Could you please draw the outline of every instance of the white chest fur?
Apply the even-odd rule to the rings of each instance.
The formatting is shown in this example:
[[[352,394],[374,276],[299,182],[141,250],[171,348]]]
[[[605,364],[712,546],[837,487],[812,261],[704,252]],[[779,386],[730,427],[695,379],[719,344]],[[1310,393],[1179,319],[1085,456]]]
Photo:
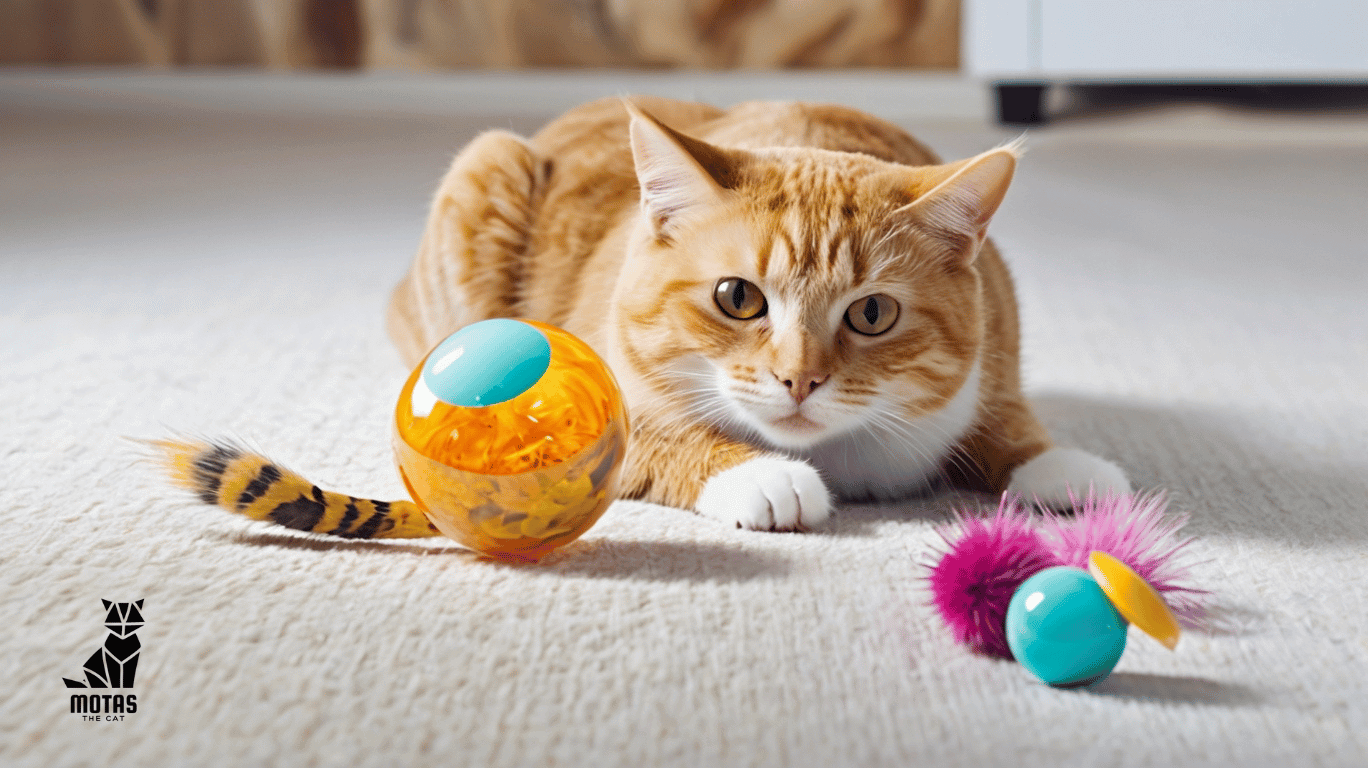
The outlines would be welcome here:
[[[919,419],[858,430],[795,453],[797,457],[808,460],[819,470],[832,491],[842,498],[860,500],[878,500],[899,498],[925,490],[936,476],[948,454],[966,433],[975,420],[979,400],[980,366],[976,363],[961,389],[944,408]]]

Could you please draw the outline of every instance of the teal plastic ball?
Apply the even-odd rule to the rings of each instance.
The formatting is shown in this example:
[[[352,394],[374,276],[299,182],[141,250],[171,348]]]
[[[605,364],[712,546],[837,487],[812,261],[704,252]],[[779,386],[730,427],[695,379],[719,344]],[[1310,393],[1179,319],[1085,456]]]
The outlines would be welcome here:
[[[1098,682],[1112,671],[1125,649],[1128,624],[1113,606],[1094,578],[1086,570],[1060,565],[1043,570],[1023,582],[1013,595],[1006,616],[1006,634],[1009,647],[1017,661],[1047,684],[1058,687],[1078,687]]]

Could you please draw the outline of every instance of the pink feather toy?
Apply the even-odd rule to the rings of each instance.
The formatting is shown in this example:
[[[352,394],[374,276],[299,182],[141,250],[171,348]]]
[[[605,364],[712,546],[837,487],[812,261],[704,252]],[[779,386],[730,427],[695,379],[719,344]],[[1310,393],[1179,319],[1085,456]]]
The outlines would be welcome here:
[[[1187,521],[1187,516],[1166,516],[1167,501],[1163,493],[1098,495],[1091,491],[1082,500],[1070,495],[1075,514],[1035,513],[1019,498],[1004,495],[995,514],[979,518],[957,509],[954,521],[938,530],[945,546],[929,569],[930,600],[956,640],[977,652],[1009,659],[1013,658],[1006,639],[1005,618],[1014,592],[1027,579],[1043,569],[1062,564],[1086,569],[1090,551],[1104,551],[1124,563],[1155,588],[1183,624],[1199,627],[1207,611],[1208,592],[1189,586],[1189,565],[1181,561],[1192,539],[1179,539],[1177,534]]]

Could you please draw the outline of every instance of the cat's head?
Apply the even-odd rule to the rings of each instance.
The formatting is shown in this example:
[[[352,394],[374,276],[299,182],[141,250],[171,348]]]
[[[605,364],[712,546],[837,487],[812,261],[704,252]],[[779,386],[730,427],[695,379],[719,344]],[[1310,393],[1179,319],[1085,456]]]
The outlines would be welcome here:
[[[105,624],[106,628],[117,637],[126,637],[138,631],[143,625],[141,610],[144,601],[140,600],[133,602],[123,603],[101,600],[107,612]]]
[[[802,148],[744,150],[714,146],[677,132],[634,110],[630,136],[643,206],[614,300],[619,321],[617,344],[625,363],[652,388],[729,431],[757,434],[780,449],[805,449],[836,436],[867,428],[891,429],[944,407],[969,377],[979,356],[985,319],[976,260],[989,221],[1004,196],[1016,164],[1016,151],[1009,146],[952,164],[916,167],[891,164],[867,155]]]

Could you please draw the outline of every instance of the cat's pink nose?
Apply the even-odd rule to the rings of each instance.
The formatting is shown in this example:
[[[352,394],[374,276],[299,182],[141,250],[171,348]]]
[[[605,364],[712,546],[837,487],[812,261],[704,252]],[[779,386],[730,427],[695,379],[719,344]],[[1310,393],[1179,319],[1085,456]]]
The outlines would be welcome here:
[[[828,374],[812,371],[801,373],[797,375],[774,373],[775,378],[788,388],[796,403],[800,404],[819,386],[829,378]]]

